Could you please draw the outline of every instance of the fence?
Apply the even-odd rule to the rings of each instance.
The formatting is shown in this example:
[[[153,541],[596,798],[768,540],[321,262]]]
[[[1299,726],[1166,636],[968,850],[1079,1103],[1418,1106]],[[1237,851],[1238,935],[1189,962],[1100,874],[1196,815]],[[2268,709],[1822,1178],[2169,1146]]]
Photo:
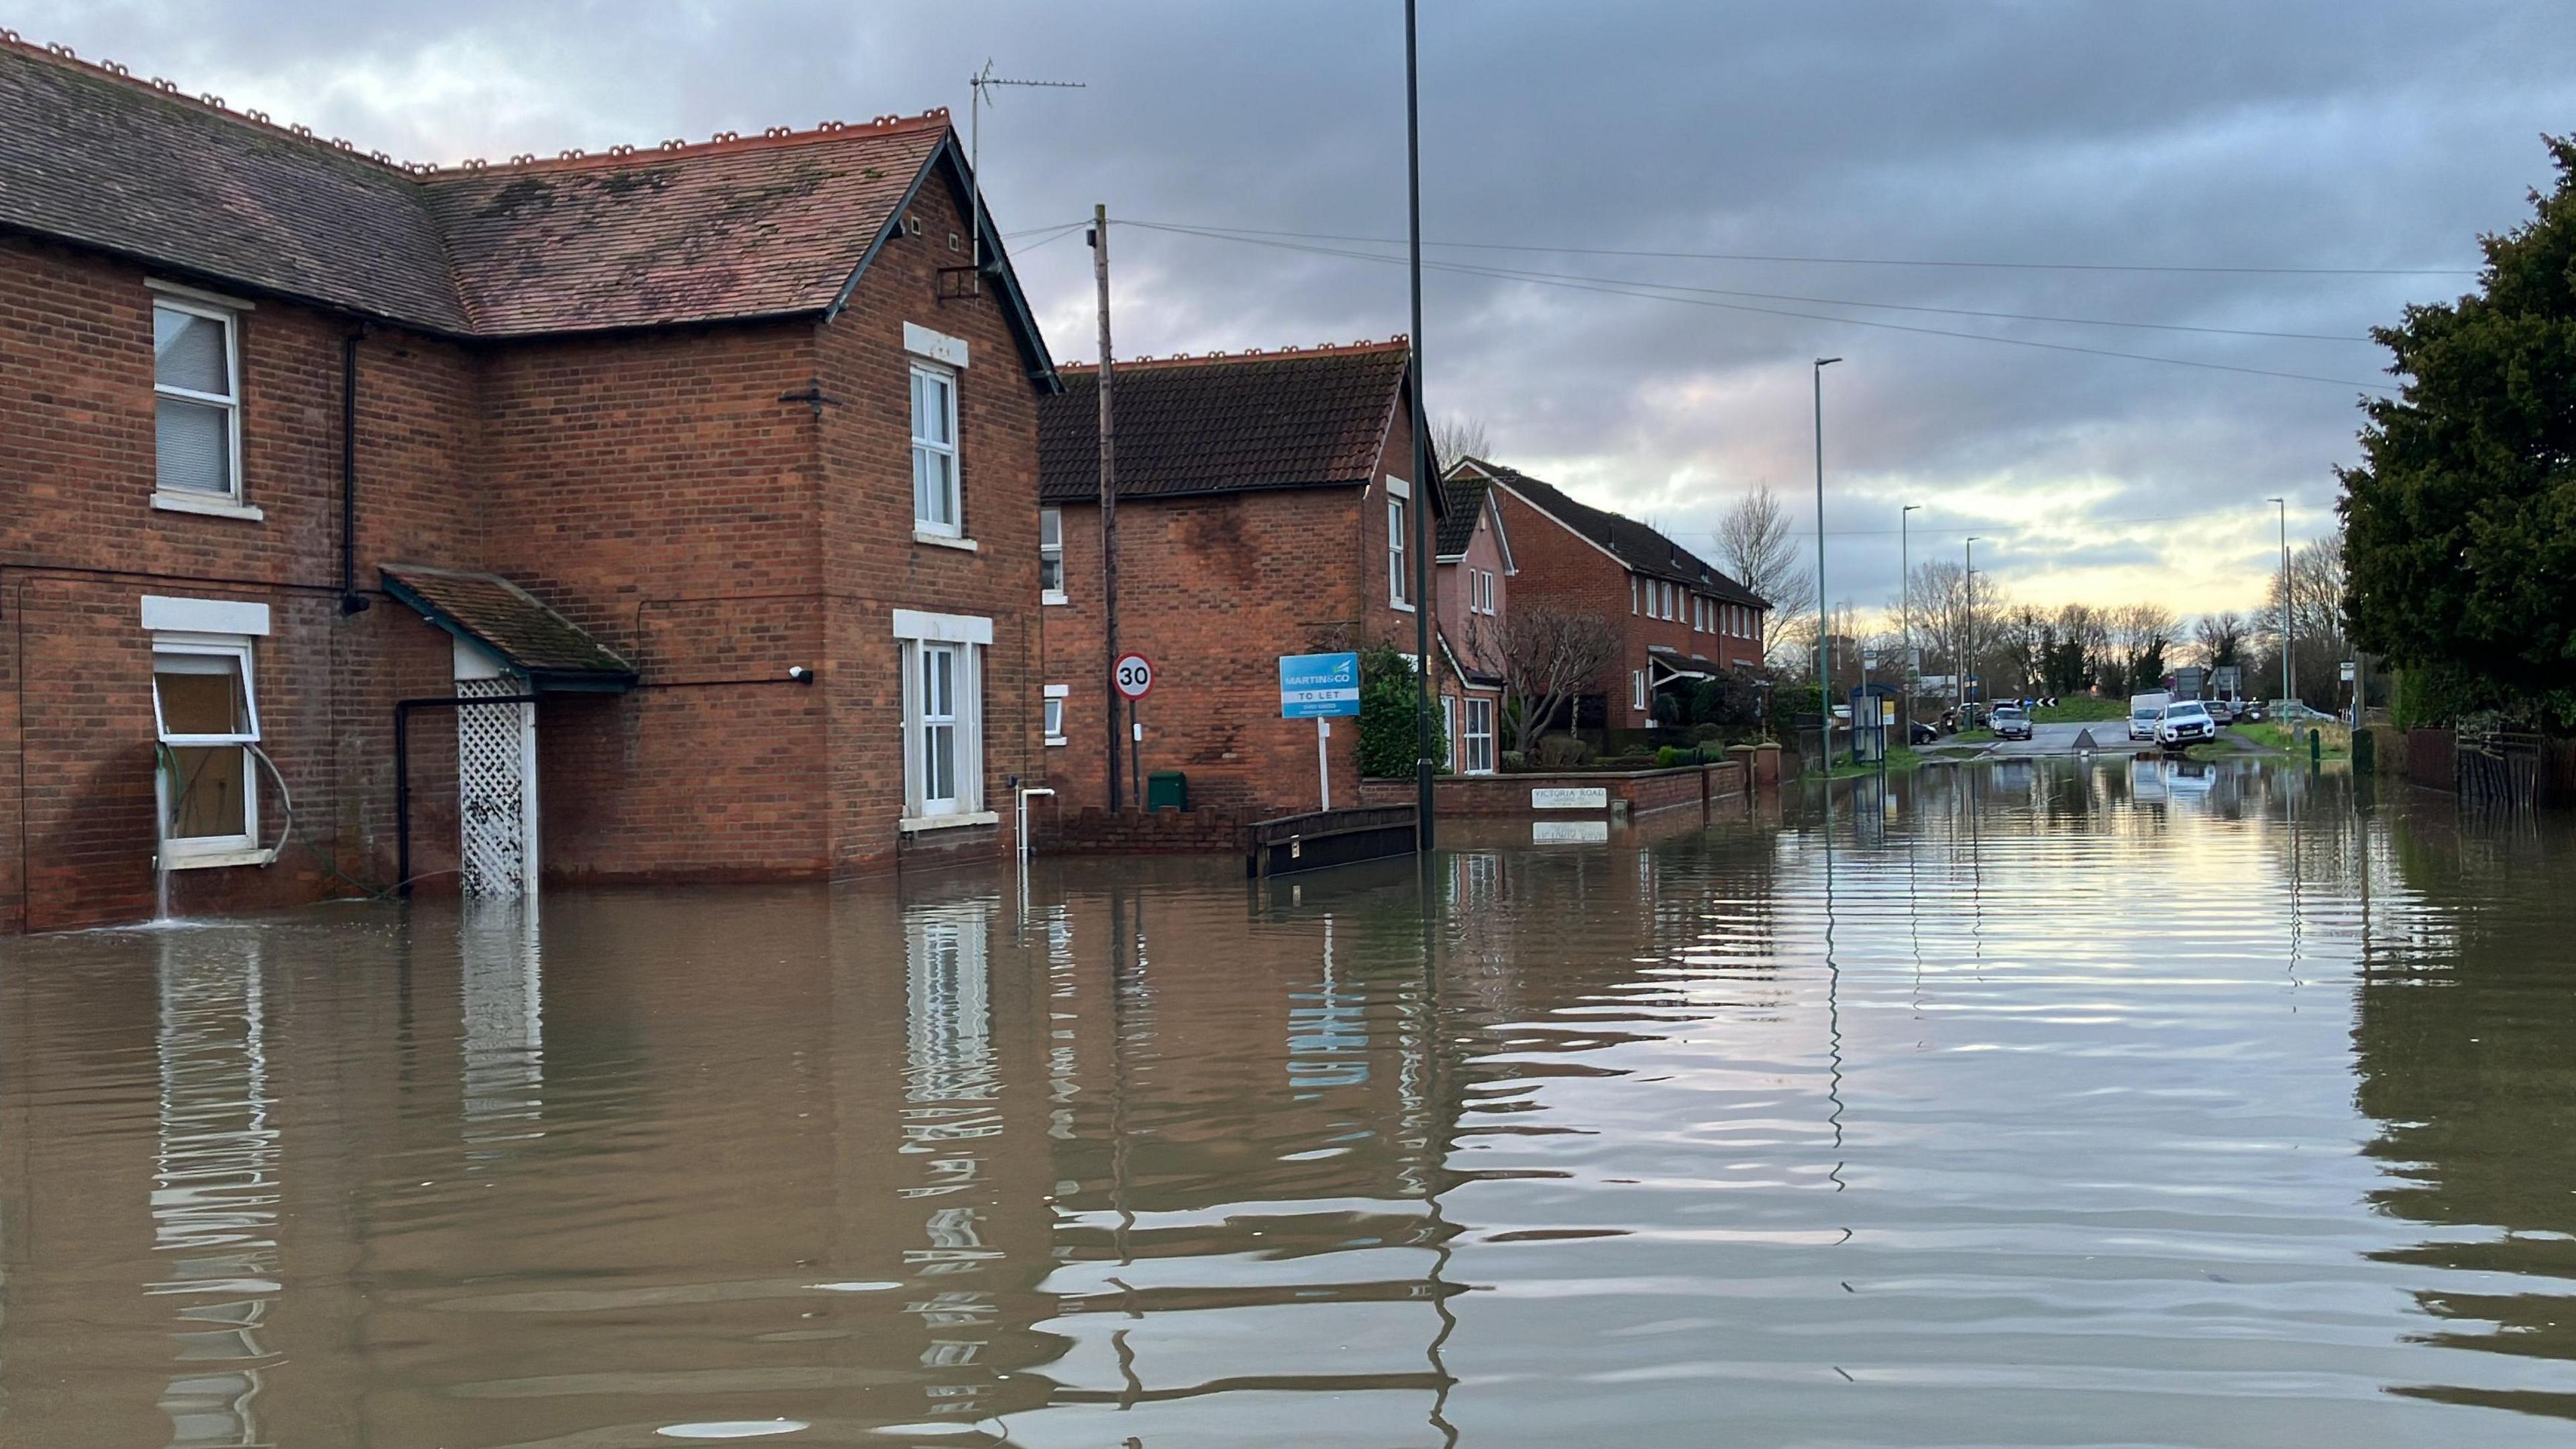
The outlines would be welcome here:
[[[2454,787],[2464,801],[2513,808],[2528,808],[2539,803],[2547,742],[2538,734],[2498,729],[2464,729],[2457,731],[2454,753]]]

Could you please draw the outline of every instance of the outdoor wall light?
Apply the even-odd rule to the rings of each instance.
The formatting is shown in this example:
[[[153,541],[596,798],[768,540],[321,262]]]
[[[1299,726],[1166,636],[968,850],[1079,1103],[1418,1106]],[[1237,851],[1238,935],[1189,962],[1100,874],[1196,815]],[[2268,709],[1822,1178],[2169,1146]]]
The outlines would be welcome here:
[[[813,670],[806,666],[790,666],[787,672],[787,677],[790,681],[802,684],[809,684],[813,682],[815,677]]]

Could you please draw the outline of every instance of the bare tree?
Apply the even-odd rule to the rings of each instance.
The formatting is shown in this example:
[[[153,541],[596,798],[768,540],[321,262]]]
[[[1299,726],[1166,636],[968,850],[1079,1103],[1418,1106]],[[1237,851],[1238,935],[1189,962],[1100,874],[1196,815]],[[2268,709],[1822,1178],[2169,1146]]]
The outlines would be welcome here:
[[[1806,601],[1815,583],[1793,538],[1792,526],[1776,495],[1765,485],[1757,485],[1723,514],[1715,534],[1720,567],[1773,608],[1773,625],[1766,633],[1766,658],[1777,659],[1791,631],[1785,621]]]
[[[2289,619],[2294,626],[2293,687],[2300,698],[2309,702],[2335,699],[2342,691],[2337,672],[2349,649],[2344,630],[2346,578],[2341,531],[2299,546],[2291,558],[2289,585],[2293,602]],[[2282,581],[2276,572],[2269,583],[2265,605],[2249,622],[2248,663],[2259,666],[2249,671],[2248,688],[2270,691],[2280,688],[2282,611]]]
[[[2126,689],[2133,692],[2156,689],[2168,663],[2167,652],[2179,639],[2179,624],[2172,610],[2151,601],[2117,607],[2107,613],[2108,628]]]
[[[1513,720],[1513,748],[1526,752],[1561,712],[1570,716],[1572,703],[1589,690],[1619,656],[1620,635],[1604,615],[1543,601],[1526,603],[1516,601],[1502,617],[1479,616],[1470,623],[1471,645],[1479,658],[1497,661],[1504,684],[1506,715]]]
[[[1492,449],[1489,427],[1483,419],[1469,414],[1452,414],[1435,421],[1431,430],[1435,465],[1443,470],[1464,458],[1490,458]]]
[[[2195,625],[2195,656],[2203,667],[2214,669],[2242,664],[2249,637],[2247,621],[2234,610],[2202,616]]]

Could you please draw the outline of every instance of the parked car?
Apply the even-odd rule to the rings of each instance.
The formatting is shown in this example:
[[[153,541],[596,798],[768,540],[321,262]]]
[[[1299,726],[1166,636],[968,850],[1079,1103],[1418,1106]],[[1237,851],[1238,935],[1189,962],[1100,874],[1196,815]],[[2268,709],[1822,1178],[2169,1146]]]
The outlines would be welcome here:
[[[2155,738],[2167,751],[2178,751],[2188,745],[2216,738],[2218,725],[2201,701],[2172,701],[2161,710]]]
[[[1918,720],[1911,722],[1910,730],[1911,743],[1919,745],[1934,743],[1940,738],[1940,730],[1930,723]]]
[[[1998,706],[1991,715],[1991,728],[1997,740],[2029,740],[2032,736],[2032,723],[2029,714],[2019,706]]]
[[[2163,692],[2153,692],[2131,696],[2128,735],[2131,741],[2154,742],[2157,738],[2157,728],[2161,712],[2171,701],[2170,695]]]

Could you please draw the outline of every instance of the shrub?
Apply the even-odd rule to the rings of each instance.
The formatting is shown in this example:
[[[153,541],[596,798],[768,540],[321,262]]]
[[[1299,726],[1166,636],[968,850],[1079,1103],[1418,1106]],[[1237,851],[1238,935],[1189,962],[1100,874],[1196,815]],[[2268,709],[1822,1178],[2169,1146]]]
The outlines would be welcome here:
[[[1418,688],[1411,658],[1383,642],[1361,652],[1361,697],[1359,758],[1362,775],[1377,778],[1412,778],[1417,757],[1416,720]],[[1430,719],[1432,758],[1439,761],[1448,758],[1447,741],[1436,708]]]
[[[1554,733],[1540,737],[1533,752],[1538,764],[1544,768],[1559,769],[1582,765],[1592,759],[1593,751],[1590,745],[1577,736],[1564,733]]]
[[[1697,762],[1697,753],[1695,749],[1686,750],[1679,747],[1665,746],[1658,749],[1655,756],[1656,768],[1670,769]]]
[[[1515,750],[1507,750],[1502,752],[1500,757],[1502,769],[1508,772],[1527,769],[1528,759],[1526,752]]]

